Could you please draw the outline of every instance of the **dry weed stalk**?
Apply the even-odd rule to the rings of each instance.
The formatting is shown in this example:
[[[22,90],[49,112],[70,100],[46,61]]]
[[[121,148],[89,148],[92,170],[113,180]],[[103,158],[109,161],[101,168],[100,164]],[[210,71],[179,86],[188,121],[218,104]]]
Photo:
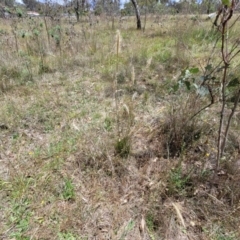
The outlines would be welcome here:
[[[120,137],[120,126],[119,111],[119,107],[118,90],[118,85],[117,76],[119,68],[119,55],[121,52],[121,47],[122,39],[121,35],[120,30],[117,30],[116,33],[115,37],[116,53],[116,68],[114,84],[114,92],[115,102],[116,110],[117,128],[117,134],[119,139]]]
[[[136,82],[135,69],[133,65],[131,68],[131,81],[133,86],[134,86]]]
[[[19,45],[17,35],[17,24],[16,20],[13,20],[11,25],[12,31],[13,37],[14,35],[15,44],[17,55],[19,55]]]

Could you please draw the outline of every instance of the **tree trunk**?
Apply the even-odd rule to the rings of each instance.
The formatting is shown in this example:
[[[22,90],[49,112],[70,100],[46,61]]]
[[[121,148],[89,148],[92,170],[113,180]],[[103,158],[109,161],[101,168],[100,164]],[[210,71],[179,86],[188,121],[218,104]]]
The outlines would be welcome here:
[[[82,10],[84,13],[85,9],[85,0],[82,0],[81,4],[82,2]]]
[[[141,21],[139,7],[136,0],[131,0],[132,3],[134,7],[137,21],[137,29],[139,29],[140,31],[141,27]]]
[[[74,7],[75,12],[77,20],[78,23],[80,20],[79,11],[80,9],[79,0],[77,0],[76,3],[76,7]]]
[[[207,10],[207,14],[210,14],[211,2],[212,1],[208,0]]]

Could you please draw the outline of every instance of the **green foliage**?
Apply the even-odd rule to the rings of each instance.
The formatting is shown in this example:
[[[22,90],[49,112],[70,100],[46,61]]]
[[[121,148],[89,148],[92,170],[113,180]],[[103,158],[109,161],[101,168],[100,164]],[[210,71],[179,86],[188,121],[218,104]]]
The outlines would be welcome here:
[[[61,35],[61,26],[59,25],[54,26],[50,31],[50,33],[51,37],[55,40],[56,45],[59,45],[60,43],[61,37],[60,33]]]
[[[17,176],[12,182],[11,186],[9,187],[10,193],[11,198],[17,201],[18,200],[20,200],[25,197],[25,193],[28,189],[34,185],[34,183],[35,183],[33,178],[29,178],[22,176]],[[22,202],[25,204],[28,202],[26,201]]]
[[[6,35],[7,32],[3,29],[0,29],[0,37],[2,35]]]
[[[154,54],[153,59],[155,61],[159,63],[164,63],[171,62],[172,56],[172,51],[169,49],[162,50],[161,48],[161,52],[160,50],[157,54]]]
[[[128,233],[134,228],[135,224],[136,223],[132,220],[130,220],[124,230],[123,234],[121,235],[120,240],[124,240]]]
[[[35,36],[39,36],[40,35],[40,31],[38,29],[34,29],[33,32],[33,33]]]
[[[118,140],[115,145],[115,150],[118,155],[124,158],[128,157],[129,153],[130,155],[131,144],[130,137],[128,136],[127,136],[123,137],[124,138]]]
[[[233,87],[238,87],[240,83],[238,78],[235,78],[231,80],[230,81],[227,86],[228,88]]]
[[[98,5],[97,5],[94,10],[94,14],[97,16],[100,16],[103,12],[103,10],[102,6]]]
[[[124,16],[129,15],[127,16],[132,15],[134,14],[134,10],[132,2],[125,2],[124,7],[121,11],[121,12]]]
[[[71,200],[75,200],[75,193],[74,186],[71,180],[72,179],[65,179],[64,184],[64,186],[62,194],[63,199],[67,201]]]
[[[58,233],[59,240],[77,240],[77,238],[70,232],[66,232],[62,233]],[[81,237],[80,240],[82,239]]]
[[[9,217],[9,223],[12,227],[13,224],[15,226],[11,232],[10,235],[10,237],[15,239],[18,240],[28,240],[31,238],[26,236],[25,236],[24,232],[25,233],[29,227],[29,221],[32,214],[29,211],[29,202],[27,199],[23,199],[23,200],[13,202],[12,205],[11,213]]]
[[[122,84],[126,82],[126,79],[125,74],[122,70],[121,72],[117,74],[117,82],[118,84]]]
[[[202,44],[203,42],[207,42],[211,43],[215,41],[217,36],[218,36],[218,32],[211,30],[207,29],[209,28],[204,28],[194,27],[191,32],[190,32],[188,37],[194,42],[199,43],[197,44]]]
[[[153,232],[155,228],[154,223],[154,216],[150,213],[148,213],[146,217],[146,225],[147,227],[150,232]]]
[[[48,65],[44,63],[44,65],[41,61],[39,64],[39,68],[38,73],[39,74],[41,75],[45,73],[49,73],[53,72],[53,69],[50,69],[52,68],[48,66]]]
[[[112,129],[112,120],[111,119],[107,117],[107,118],[104,119],[104,129],[108,131],[111,131]]]
[[[193,90],[194,92],[202,97],[204,97],[207,95],[209,95],[209,91],[207,87],[203,85],[202,86],[203,81],[207,78],[205,76],[201,76],[197,75],[199,73],[199,69],[197,68],[192,68],[182,71],[177,83],[172,86],[172,90],[175,92],[177,92],[180,88],[184,87],[188,90],[187,91]],[[216,78],[212,78],[213,81]]]
[[[229,0],[222,0],[222,4],[227,6],[230,7],[231,3],[231,1]]]
[[[237,234],[233,232],[227,232],[225,228],[217,225],[214,225],[210,228],[212,229],[205,229],[205,228],[203,229],[206,233],[211,234],[212,237],[210,238],[213,240],[234,240],[238,239]]]
[[[2,66],[0,70],[0,75],[2,79],[4,75],[4,78],[7,78],[5,77],[10,78],[17,79],[21,77],[21,71],[18,67],[12,66]]]
[[[23,17],[23,13],[22,9],[18,8],[16,8],[16,13],[19,18]]]
[[[189,175],[184,175],[182,172],[182,168],[180,167],[178,167],[174,169],[170,172],[169,178],[168,191],[171,194],[176,194],[174,193],[181,194],[179,195],[185,194],[185,189],[188,183],[189,183],[190,177]]]

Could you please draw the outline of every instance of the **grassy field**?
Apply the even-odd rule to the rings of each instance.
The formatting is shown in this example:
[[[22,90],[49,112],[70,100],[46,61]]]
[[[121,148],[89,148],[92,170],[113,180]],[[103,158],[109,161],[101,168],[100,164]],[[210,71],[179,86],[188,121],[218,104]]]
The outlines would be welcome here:
[[[216,162],[218,125],[221,99],[217,99],[214,105],[192,118],[195,113],[209,102],[208,94],[196,93],[195,88],[204,74],[212,67],[217,65],[221,56],[219,47],[217,31],[212,28],[212,22],[205,16],[148,16],[145,31],[136,31],[134,18],[128,18],[121,22],[116,19],[113,27],[110,18],[93,18],[91,25],[85,20],[78,24],[70,23],[68,19],[54,20],[39,18],[1,20],[0,31],[0,225],[0,238],[22,240],[32,239],[101,240],[180,240],[189,239],[233,240],[240,239],[240,144],[239,131],[240,115],[238,110],[233,121],[224,156],[221,160],[219,173],[215,177],[214,170]],[[239,56],[232,62],[229,77],[239,77]],[[236,27],[229,32],[230,41],[239,37],[240,30]],[[214,74],[215,79],[221,79],[221,69]],[[214,88],[216,96],[219,89],[219,85]],[[191,80],[191,89],[185,79]]]

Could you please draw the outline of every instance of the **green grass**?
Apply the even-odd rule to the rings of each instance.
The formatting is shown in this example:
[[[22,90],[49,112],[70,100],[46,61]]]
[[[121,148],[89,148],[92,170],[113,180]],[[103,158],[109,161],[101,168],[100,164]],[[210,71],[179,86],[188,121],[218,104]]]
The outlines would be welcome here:
[[[71,180],[69,179],[65,179],[64,183],[63,192],[62,190],[62,195],[63,199],[68,201],[69,200],[74,200],[75,196],[74,186]]]
[[[25,234],[29,227],[29,220],[32,214],[28,209],[29,209],[29,203],[27,199],[23,199],[23,200],[11,203],[11,210],[9,218],[9,226],[14,226],[14,228],[11,233],[10,236],[10,237],[21,240],[23,240],[21,239],[27,240],[31,238],[27,236],[25,236]]]

